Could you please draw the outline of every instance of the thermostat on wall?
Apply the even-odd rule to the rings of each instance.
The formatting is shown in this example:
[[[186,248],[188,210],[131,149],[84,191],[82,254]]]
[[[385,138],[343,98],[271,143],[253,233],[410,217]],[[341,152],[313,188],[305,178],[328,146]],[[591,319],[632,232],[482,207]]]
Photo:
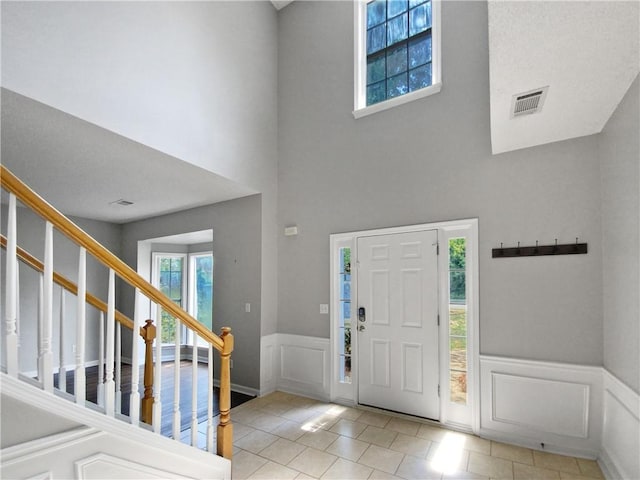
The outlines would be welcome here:
[[[298,235],[298,227],[296,226],[288,226],[290,227],[286,227],[284,231],[285,236],[293,236]]]

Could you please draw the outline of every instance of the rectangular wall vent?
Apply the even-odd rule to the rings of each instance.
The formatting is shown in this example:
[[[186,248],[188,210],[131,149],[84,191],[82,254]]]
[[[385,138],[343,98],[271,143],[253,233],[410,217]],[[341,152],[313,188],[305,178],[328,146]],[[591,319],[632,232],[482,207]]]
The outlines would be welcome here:
[[[512,99],[511,116],[513,118],[519,116],[536,113],[540,112],[546,98],[547,93],[549,86],[544,87],[514,95]]]

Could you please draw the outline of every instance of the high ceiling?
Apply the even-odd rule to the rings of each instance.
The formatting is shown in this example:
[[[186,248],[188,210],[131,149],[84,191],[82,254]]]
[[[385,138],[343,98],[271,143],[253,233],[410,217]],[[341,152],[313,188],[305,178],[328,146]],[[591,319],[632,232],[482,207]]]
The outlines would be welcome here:
[[[598,133],[602,129],[639,71],[639,44],[640,2],[572,1],[516,1],[490,0],[488,16],[491,128],[493,154]],[[2,89],[2,162],[62,211],[71,215],[122,223],[249,195],[257,192],[205,170],[6,89]],[[510,118],[512,95],[549,85],[548,96],[541,112],[516,118]],[[280,9],[291,3],[287,0],[271,0],[275,8]],[[125,207],[111,203],[120,199],[132,201],[133,205]]]
[[[3,88],[2,92],[2,163],[38,193],[65,214],[118,223],[123,223],[250,195],[256,192],[207,171],[65,113]],[[131,201],[134,205],[124,206],[111,203],[121,199]]]
[[[639,45],[640,1],[517,1],[489,0],[490,95],[492,148],[494,154],[593,134],[600,132],[621,100],[639,71],[640,59]],[[539,113],[512,118],[510,114],[513,95],[549,86],[545,103]]]

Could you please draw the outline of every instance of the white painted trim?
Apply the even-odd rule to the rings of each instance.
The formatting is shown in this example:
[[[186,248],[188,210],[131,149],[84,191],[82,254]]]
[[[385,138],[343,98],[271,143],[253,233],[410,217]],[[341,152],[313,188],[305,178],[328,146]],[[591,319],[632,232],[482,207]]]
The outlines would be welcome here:
[[[65,446],[72,446],[92,437],[98,437],[103,435],[99,430],[86,426],[82,426],[72,430],[29,441],[2,449],[2,467],[10,466],[20,461],[28,461],[48,452],[54,452]]]
[[[2,393],[27,404],[40,409],[45,405],[48,412],[76,423],[80,423],[115,436],[126,438],[139,443],[184,457],[190,461],[212,466],[217,463],[221,470],[229,469],[226,478],[230,478],[230,461],[151,432],[145,428],[132,425],[95,411],[89,408],[84,408],[64,399],[34,387],[22,381],[11,377],[4,373],[0,373],[0,389]],[[6,450],[3,450],[2,462],[4,466]]]
[[[261,354],[260,389],[259,395],[262,396],[273,392],[277,390],[276,357],[278,338],[278,334],[272,334],[261,337]]]
[[[276,358],[278,369],[277,385],[278,389],[286,392],[308,396],[322,400],[329,400],[330,356],[330,343],[329,339],[324,338],[285,334],[278,334],[278,348]]]
[[[369,0],[354,0],[354,106],[353,115],[355,119],[360,118],[423,98],[440,92],[442,87],[441,31],[441,0],[432,0],[432,30],[431,34],[432,42],[432,85],[370,106],[366,106],[366,28],[363,28],[366,20],[366,6]]]
[[[603,368],[603,419],[602,446],[599,461],[600,465],[607,479],[622,478],[635,479],[640,478],[640,430],[640,395],[627,386],[607,370]]]
[[[74,462],[75,470],[75,478],[79,480],[90,479],[94,479],[97,472],[88,470],[92,468],[99,471],[104,475],[105,469],[109,474],[109,466],[116,466],[120,468],[120,472],[124,470],[128,471],[132,478],[139,477],[149,477],[164,478],[169,477],[179,479],[187,479],[191,477],[185,477],[172,472],[165,471],[123,458],[103,453],[98,453]]]
[[[230,385],[230,390],[235,392],[244,394],[245,395],[252,396],[256,397],[260,395],[259,390],[254,388],[232,383]],[[220,380],[214,378],[213,383],[214,386],[220,388]]]
[[[602,371],[601,367],[480,355],[481,397],[481,422],[479,434],[484,437],[546,451],[581,457],[596,458],[600,450],[602,423]]]
[[[384,235],[432,230],[438,230],[438,239],[441,250],[439,258],[439,284],[448,285],[448,266],[446,262],[447,255],[442,251],[450,238],[465,237],[467,242],[468,283],[467,287],[468,329],[467,345],[468,353],[468,401],[466,407],[448,402],[448,387],[441,389],[446,392],[441,395],[441,423],[456,429],[467,428],[477,433],[480,428],[480,372],[479,349],[479,277],[478,218],[456,220],[333,234],[330,235],[330,350],[331,373],[329,394],[332,401],[344,401],[357,403],[358,368],[357,364],[358,354],[357,336],[352,337],[352,385],[338,383],[336,362],[337,354],[337,287],[336,280],[337,252],[339,248],[350,246],[352,250],[352,259],[357,257],[357,241],[358,237]],[[441,353],[440,366],[441,388],[448,377],[448,359]],[[446,328],[440,328],[440,352],[448,351],[448,336],[444,334]],[[440,312],[444,308],[448,308],[448,296],[440,289]],[[352,292],[357,292],[357,276],[352,274]],[[352,318],[355,318],[356,298],[352,296]],[[441,315],[441,327],[443,322]]]

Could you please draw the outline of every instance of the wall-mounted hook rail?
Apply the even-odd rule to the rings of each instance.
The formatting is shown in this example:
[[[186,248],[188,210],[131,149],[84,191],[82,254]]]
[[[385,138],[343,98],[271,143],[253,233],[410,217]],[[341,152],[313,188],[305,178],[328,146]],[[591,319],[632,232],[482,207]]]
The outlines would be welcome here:
[[[539,245],[537,240],[535,246],[521,246],[519,241],[517,247],[510,247],[504,248],[502,242],[500,248],[492,248],[492,258],[501,258],[527,256],[560,255],[575,254],[584,254],[588,253],[587,243],[578,243],[578,239],[576,236],[576,243],[566,244],[557,244],[557,238],[554,245]]]

